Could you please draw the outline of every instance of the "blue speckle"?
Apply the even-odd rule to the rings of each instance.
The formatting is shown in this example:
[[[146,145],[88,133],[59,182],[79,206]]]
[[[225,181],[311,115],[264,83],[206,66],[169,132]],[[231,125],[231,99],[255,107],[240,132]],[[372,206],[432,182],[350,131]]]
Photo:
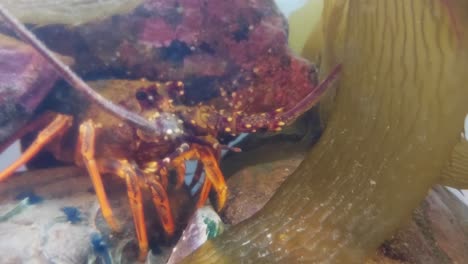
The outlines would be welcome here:
[[[14,198],[17,200],[24,200],[25,198],[29,198],[28,201],[30,205],[41,203],[44,199],[40,196],[39,196],[32,190],[29,190],[21,192]]]
[[[101,254],[107,251],[107,245],[103,238],[100,234],[96,233],[92,233],[91,236],[91,243],[93,247],[93,249],[97,252],[95,253]]]
[[[82,221],[81,214],[80,210],[78,208],[74,207],[63,207],[61,209],[66,216],[67,217],[67,221],[72,222],[70,223],[74,224],[78,223]]]
[[[102,258],[102,262],[105,264],[112,264],[112,260],[107,244],[99,233],[92,233],[91,236],[91,243],[94,250],[96,254]]]

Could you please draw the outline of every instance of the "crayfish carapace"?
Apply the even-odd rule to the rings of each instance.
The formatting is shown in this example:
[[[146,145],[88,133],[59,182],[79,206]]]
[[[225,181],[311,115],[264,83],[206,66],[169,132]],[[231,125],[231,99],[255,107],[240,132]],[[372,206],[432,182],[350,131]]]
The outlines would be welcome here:
[[[119,230],[119,224],[115,218],[105,192],[101,174],[113,174],[123,179],[126,184],[140,250],[140,257],[144,258],[148,250],[148,240],[143,209],[142,192],[146,191],[150,193],[165,232],[170,235],[176,230],[167,194],[168,174],[171,169],[176,171],[178,187],[184,183],[186,160],[197,160],[199,169],[193,179],[199,179],[203,170],[206,176],[197,203],[198,207],[204,204],[212,188],[217,195],[217,210],[222,209],[226,201],[227,189],[224,178],[218,164],[219,152],[226,147],[218,142],[219,135],[226,134],[253,133],[259,131],[278,131],[309,109],[316,103],[330,82],[336,78],[340,67],[335,67],[325,80],[316,86],[301,100],[290,109],[279,107],[260,113],[246,113],[238,108],[234,110],[217,108],[208,102],[204,102],[191,106],[183,104],[184,88],[183,82],[171,81],[162,83],[146,81],[107,81],[106,88],[97,91],[110,101],[104,99],[97,95],[75,74],[54,57],[44,46],[35,41],[25,28],[16,28],[17,33],[39,51],[71,85],[86,94],[92,103],[89,107],[71,115],[49,112],[34,120],[14,136],[19,139],[26,133],[39,130],[37,137],[16,162],[0,173],[0,182],[13,174],[16,169],[27,162],[43,149],[51,152],[59,160],[70,161],[81,167],[85,167],[90,175],[104,218],[113,230]],[[71,141],[72,151],[68,148],[70,135],[77,135]],[[6,19],[4,10],[0,9]]]

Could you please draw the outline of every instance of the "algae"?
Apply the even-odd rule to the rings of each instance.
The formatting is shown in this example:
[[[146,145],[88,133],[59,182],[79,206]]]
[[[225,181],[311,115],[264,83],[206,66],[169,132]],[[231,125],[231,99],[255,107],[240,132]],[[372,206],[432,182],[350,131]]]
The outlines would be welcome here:
[[[325,2],[320,34],[324,45],[320,48],[321,72],[325,73],[338,63],[342,63],[343,71],[337,86],[337,92],[324,135],[295,172],[289,177],[263,209],[253,217],[232,228],[219,237],[209,242],[186,259],[184,263],[361,263],[410,216],[412,211],[425,196],[430,187],[439,180],[441,173],[459,139],[468,106],[465,101],[468,96],[466,68],[468,62],[465,47],[468,37],[464,29],[468,26],[467,16],[462,12],[468,8],[468,1],[416,0],[411,1],[332,0]]]
[[[304,32],[314,32],[317,28],[317,24],[319,24],[320,19],[320,15],[322,11],[324,5],[322,0],[308,0],[305,6],[293,12],[289,18],[289,38],[290,48],[297,53],[300,54],[304,48],[306,42],[308,38],[308,34],[304,34]],[[318,39],[314,39],[314,43],[316,43]]]
[[[442,177],[440,183],[449,186],[462,189],[468,189],[468,142],[465,137],[462,137],[459,143],[455,147],[452,153],[452,155],[442,173]]]
[[[0,0],[0,4],[4,6],[16,16],[21,22],[39,25],[57,24],[74,25],[78,25],[90,22],[99,19],[103,19],[114,15],[127,13],[131,11],[140,4],[144,0],[134,0],[130,1],[124,0],[101,0],[97,1],[81,0],[43,0],[39,1],[35,0]]]

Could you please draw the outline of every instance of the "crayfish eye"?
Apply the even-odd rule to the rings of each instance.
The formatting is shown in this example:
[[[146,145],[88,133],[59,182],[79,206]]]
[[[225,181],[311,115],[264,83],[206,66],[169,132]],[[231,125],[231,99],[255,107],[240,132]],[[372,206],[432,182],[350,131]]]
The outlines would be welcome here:
[[[161,98],[161,96],[159,95],[155,86],[149,86],[151,87],[140,88],[135,94],[135,96],[138,101],[138,102],[142,108],[146,109],[155,107]]]
[[[143,91],[138,91],[136,94],[136,98],[138,101],[142,101],[147,99],[147,93]]]

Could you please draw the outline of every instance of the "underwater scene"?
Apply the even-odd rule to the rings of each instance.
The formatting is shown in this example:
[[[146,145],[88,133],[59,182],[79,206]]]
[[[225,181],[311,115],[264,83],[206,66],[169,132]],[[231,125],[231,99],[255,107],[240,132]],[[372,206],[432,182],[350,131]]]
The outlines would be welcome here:
[[[0,264],[33,263],[97,264],[158,263],[309,263],[422,264],[468,263],[468,77],[468,0],[80,0],[0,0]]]

